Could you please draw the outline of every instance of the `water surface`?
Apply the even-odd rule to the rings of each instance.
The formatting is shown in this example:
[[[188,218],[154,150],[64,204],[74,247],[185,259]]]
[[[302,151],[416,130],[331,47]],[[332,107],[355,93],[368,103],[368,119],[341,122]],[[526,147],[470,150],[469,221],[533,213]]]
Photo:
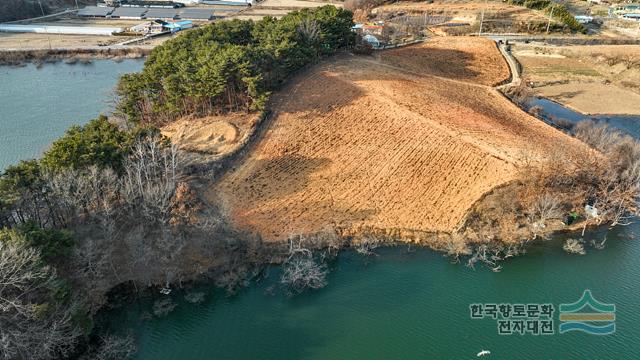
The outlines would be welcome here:
[[[590,119],[603,124],[607,124],[637,138],[640,138],[640,115],[585,115],[565,107],[560,104],[545,98],[533,98],[528,101],[527,107],[540,106],[542,110],[540,115],[546,120],[552,122],[559,119],[564,119],[574,123],[588,119]]]
[[[476,270],[454,263],[435,252],[423,249],[408,252],[406,247],[378,250],[379,257],[364,258],[351,252],[343,253],[332,266],[328,286],[318,291],[291,298],[281,294],[269,295],[267,289],[277,285],[278,269],[271,269],[267,279],[252,285],[234,297],[226,297],[223,291],[210,287],[202,288],[207,297],[204,303],[195,306],[182,300],[183,293],[173,293],[179,307],[166,317],[143,320],[153,307],[150,301],[142,301],[109,314],[112,326],[120,331],[131,331],[138,336],[139,350],[136,360],[206,359],[473,359],[478,351],[485,348],[493,352],[489,359],[633,359],[640,351],[640,289],[638,260],[640,256],[640,242],[631,239],[640,228],[636,225],[607,232],[603,229],[586,237],[601,240],[607,235],[605,250],[588,249],[587,256],[569,255],[561,249],[562,239],[533,245],[525,256],[506,261],[501,272],[495,273],[479,265]],[[614,335],[600,336],[577,333],[558,334],[556,317],[556,335],[499,335],[493,319],[471,320],[468,307],[472,303],[552,303],[556,305],[575,302],[585,289],[591,289],[596,299],[617,305],[617,331]]]
[[[83,124],[103,113],[107,113],[112,106],[113,90],[119,76],[124,73],[140,71],[143,64],[143,60],[126,60],[119,62],[108,60],[97,60],[88,65],[58,63],[46,64],[39,68],[32,64],[20,68],[0,66],[0,170],[21,160],[38,157],[45,150],[72,125]]]
[[[270,269],[267,279],[253,284],[236,296],[228,298],[224,292],[211,286],[197,289],[206,293],[206,301],[196,306],[183,300],[184,293],[174,292],[173,297],[180,306],[165,318],[151,317],[152,300],[142,300],[130,306],[104,314],[107,326],[119,332],[131,331],[138,337],[139,349],[136,360],[208,359],[385,359],[476,359],[476,353],[483,349],[491,350],[491,359],[636,359],[640,351],[640,254],[640,243],[635,238],[640,229],[639,224],[609,230],[603,227],[586,235],[585,242],[606,240],[603,251],[587,246],[587,256],[566,254],[561,247],[567,235],[532,245],[525,256],[505,261],[503,271],[496,273],[480,265],[474,270],[427,249],[408,250],[404,247],[378,250],[379,256],[364,258],[351,252],[342,253],[333,264],[326,288],[292,298],[285,296],[281,290],[271,296],[271,289],[278,289],[278,268]],[[473,303],[552,303],[557,309],[559,304],[577,302],[585,289],[590,289],[598,301],[616,304],[617,331],[613,335],[599,336],[575,332],[558,334],[558,314],[555,315],[555,335],[499,335],[495,319],[470,319],[469,305]],[[548,100],[538,99],[535,104],[543,106],[543,116],[579,121],[587,118]],[[640,133],[640,117],[600,116],[598,121],[605,121],[637,137]]]

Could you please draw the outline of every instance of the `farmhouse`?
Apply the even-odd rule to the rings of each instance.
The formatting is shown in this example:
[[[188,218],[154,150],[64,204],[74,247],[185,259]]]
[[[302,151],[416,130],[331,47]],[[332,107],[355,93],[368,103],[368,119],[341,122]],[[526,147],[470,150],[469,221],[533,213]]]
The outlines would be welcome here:
[[[187,29],[193,27],[192,21],[185,20],[177,22],[168,22],[161,20],[153,20],[130,28],[130,31],[139,33],[148,34],[155,34],[165,32],[175,32]]]
[[[640,4],[625,4],[621,5],[617,5],[613,7],[612,8],[612,12],[616,15],[623,15],[631,13],[640,13]]]

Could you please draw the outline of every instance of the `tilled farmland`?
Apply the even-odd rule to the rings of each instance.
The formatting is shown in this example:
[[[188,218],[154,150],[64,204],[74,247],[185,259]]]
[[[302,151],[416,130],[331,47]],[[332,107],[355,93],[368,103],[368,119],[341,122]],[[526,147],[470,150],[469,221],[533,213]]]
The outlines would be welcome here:
[[[459,228],[470,209],[486,194],[496,187],[519,178],[519,168],[525,164],[544,164],[560,151],[567,156],[584,149],[579,142],[524,113],[491,87],[483,85],[498,83],[508,78],[508,70],[493,43],[482,39],[449,39],[456,52],[468,52],[461,60],[474,76],[445,78],[451,68],[460,68],[454,57],[429,54],[434,45],[427,44],[395,50],[377,57],[346,55],[331,59],[300,75],[274,97],[271,106],[273,112],[255,141],[230,171],[220,178],[207,195],[222,205],[229,221],[237,228],[259,234],[267,241],[283,240],[292,235],[314,233],[336,229],[353,232],[359,229],[404,230],[427,232],[452,232]],[[421,51],[432,60],[426,67]]]

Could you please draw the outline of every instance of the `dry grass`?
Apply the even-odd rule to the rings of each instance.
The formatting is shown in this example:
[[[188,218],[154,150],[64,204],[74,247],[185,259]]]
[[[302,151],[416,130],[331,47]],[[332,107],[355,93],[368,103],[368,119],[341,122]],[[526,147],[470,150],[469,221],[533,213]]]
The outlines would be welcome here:
[[[343,56],[320,65],[295,80],[276,96],[272,104],[274,111],[265,131],[241,164],[223,177],[208,193],[210,199],[221,203],[231,222],[240,229],[257,232],[267,241],[281,240],[293,234],[316,233],[333,227],[352,234],[360,229],[405,230],[425,232],[441,231],[449,232],[458,228],[473,204],[494,188],[518,177],[518,167],[525,162],[544,162],[561,148],[570,156],[584,145],[522,112],[492,88],[476,84],[500,82],[506,70],[497,70],[489,66],[486,73],[473,67],[497,56],[495,47],[482,40],[460,39],[452,42],[453,49],[469,46],[469,71],[453,80],[428,75],[431,70],[440,76],[455,73],[447,68],[460,69],[455,57],[437,56],[428,69],[420,59],[411,65],[418,47],[393,51],[394,58],[402,58],[403,51],[409,54],[399,65],[367,57]],[[423,49],[425,56],[431,49],[426,45]],[[455,41],[473,42],[468,46]]]

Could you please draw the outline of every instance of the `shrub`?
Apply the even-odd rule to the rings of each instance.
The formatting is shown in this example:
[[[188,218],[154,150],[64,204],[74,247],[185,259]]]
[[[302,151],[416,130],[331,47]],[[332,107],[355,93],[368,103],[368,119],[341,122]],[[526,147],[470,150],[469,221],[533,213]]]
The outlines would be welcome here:
[[[64,168],[81,169],[94,165],[103,168],[110,167],[117,170],[121,169],[123,159],[128,151],[130,144],[127,133],[120,131],[117,126],[109,122],[105,116],[101,116],[82,126],[73,126],[66,132],[64,136],[54,142],[50,150],[45,153],[41,161],[42,165],[48,169],[55,170]]]
[[[52,260],[60,259],[70,254],[74,241],[71,232],[65,230],[47,229],[40,228],[35,222],[30,221],[19,226],[19,230],[24,236],[28,245],[36,248],[40,250],[42,258],[48,262]]]

